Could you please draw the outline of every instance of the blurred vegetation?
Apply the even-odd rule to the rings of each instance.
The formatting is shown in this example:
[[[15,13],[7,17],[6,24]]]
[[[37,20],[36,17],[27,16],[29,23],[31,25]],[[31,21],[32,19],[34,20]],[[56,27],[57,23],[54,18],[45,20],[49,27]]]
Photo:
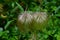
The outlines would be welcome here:
[[[50,17],[50,19],[46,29],[42,30],[45,32],[41,32],[39,31],[38,30],[37,35],[39,39],[40,40],[60,40],[60,0],[0,0],[0,40],[19,40],[18,38],[20,38],[20,40],[24,40],[28,40],[28,38],[29,38],[31,33],[25,34],[23,34],[19,32],[16,24],[17,20],[18,14],[23,11],[43,11],[48,12],[48,13]],[[21,37],[19,37],[19,36],[20,36]]]

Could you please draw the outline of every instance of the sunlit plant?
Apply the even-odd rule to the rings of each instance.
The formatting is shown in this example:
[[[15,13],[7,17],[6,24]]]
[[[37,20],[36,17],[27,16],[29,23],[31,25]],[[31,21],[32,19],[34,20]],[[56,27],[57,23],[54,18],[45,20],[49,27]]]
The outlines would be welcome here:
[[[31,32],[32,33],[32,37],[31,40],[34,40],[32,39],[37,40],[35,39],[36,37],[36,31],[41,31],[46,27],[48,20],[48,16],[46,12],[32,12],[30,13],[26,11],[24,12],[20,15],[18,16],[18,20],[17,24],[20,31],[20,32],[25,33]],[[34,14],[31,14],[32,13]]]

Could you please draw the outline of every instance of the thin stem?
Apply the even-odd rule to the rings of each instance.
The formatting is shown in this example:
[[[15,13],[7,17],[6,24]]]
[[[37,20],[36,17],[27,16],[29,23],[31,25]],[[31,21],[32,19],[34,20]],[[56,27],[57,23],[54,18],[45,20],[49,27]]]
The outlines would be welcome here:
[[[37,40],[37,36],[36,33],[32,33],[34,34],[31,34],[31,38],[28,40]]]

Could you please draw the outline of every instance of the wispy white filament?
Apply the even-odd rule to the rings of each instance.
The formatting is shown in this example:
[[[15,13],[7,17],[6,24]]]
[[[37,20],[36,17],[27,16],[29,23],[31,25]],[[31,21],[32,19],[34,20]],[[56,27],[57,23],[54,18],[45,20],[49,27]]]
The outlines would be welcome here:
[[[36,21],[42,23],[40,22],[44,22],[47,18],[47,13],[43,12],[35,12],[37,13],[33,14],[34,21],[35,19]]]
[[[19,15],[18,20],[22,22],[22,23],[26,22],[25,23],[31,22],[32,18],[33,18],[32,15],[28,14],[29,13],[25,13],[21,15]]]

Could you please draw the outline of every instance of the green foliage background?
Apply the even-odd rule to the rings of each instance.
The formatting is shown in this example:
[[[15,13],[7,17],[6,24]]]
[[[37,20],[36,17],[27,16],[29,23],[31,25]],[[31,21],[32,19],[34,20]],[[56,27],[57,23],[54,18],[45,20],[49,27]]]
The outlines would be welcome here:
[[[20,38],[20,40],[26,40],[30,37],[30,33],[24,35],[24,34],[19,33],[18,29],[16,24],[18,15],[20,12],[27,11],[43,11],[48,12],[48,13],[50,17],[49,22],[46,29],[42,30],[45,32],[39,32],[38,30],[37,35],[39,39],[40,40],[60,40],[60,0],[0,0],[0,40],[18,40],[18,38]],[[19,35],[20,37],[18,37]]]

